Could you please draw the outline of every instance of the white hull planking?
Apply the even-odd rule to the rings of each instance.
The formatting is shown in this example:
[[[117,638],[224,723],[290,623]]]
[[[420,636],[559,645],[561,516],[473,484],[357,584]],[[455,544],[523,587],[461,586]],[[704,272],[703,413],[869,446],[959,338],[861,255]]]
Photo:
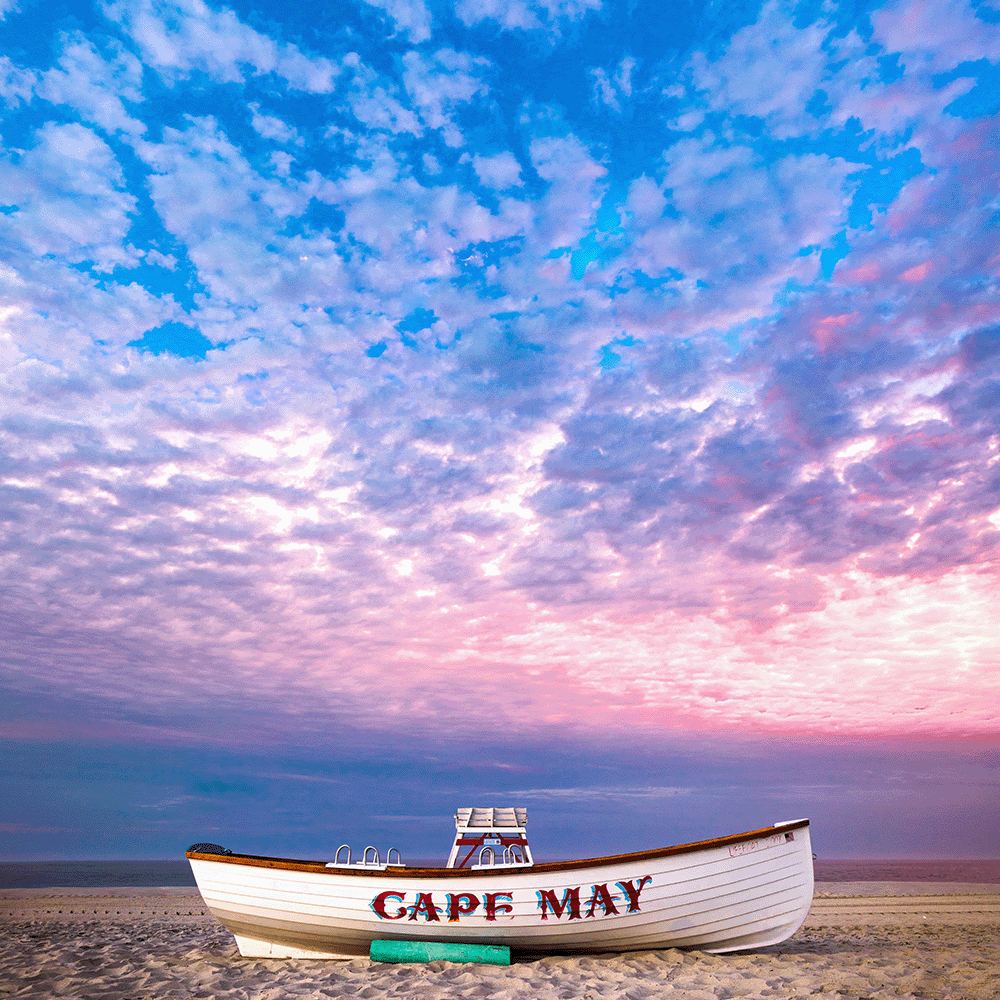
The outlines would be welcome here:
[[[660,857],[597,858],[593,866],[560,868],[558,864],[456,875],[453,869],[421,870],[421,876],[400,868],[361,873],[334,869],[292,870],[249,860],[188,855],[198,886],[208,908],[234,934],[241,954],[250,957],[347,959],[367,955],[372,939],[422,940],[505,945],[517,950],[547,953],[581,953],[682,947],[717,953],[777,944],[795,932],[808,914],[813,895],[813,869],[808,825],[796,823],[756,832],[758,837],[733,844],[731,838]],[[450,922],[447,893],[479,896],[475,910]],[[486,893],[507,893],[499,901],[494,921],[486,919]],[[544,889],[566,905],[560,916],[541,901]],[[625,882],[634,887],[648,876],[638,893],[638,910],[632,913]],[[386,917],[379,917],[373,902],[386,892],[394,893],[381,904]],[[579,910],[575,919],[572,891],[578,887]],[[608,887],[608,895],[599,895],[594,886]],[[472,907],[467,897],[455,905]],[[421,905],[419,893],[430,894]]]

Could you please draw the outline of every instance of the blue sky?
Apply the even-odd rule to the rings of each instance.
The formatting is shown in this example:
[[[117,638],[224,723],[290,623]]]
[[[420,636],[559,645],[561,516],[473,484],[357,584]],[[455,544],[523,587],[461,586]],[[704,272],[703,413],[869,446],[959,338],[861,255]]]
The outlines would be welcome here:
[[[639,847],[812,814],[826,856],[996,856],[998,672],[995,604],[1000,526],[1000,258],[997,254],[1000,8],[989,2],[650,4],[592,0],[205,4],[194,0],[55,4],[0,0],[0,643],[1,857],[166,856],[205,836],[270,853],[319,851],[370,830],[432,852],[456,805],[528,804],[553,852]],[[618,843],[623,809],[643,844]]]

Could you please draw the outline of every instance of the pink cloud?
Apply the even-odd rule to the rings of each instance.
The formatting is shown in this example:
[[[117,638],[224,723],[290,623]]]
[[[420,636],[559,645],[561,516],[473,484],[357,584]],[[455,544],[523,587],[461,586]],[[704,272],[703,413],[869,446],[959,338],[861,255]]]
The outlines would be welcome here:
[[[879,264],[875,262],[869,262],[856,267],[838,267],[836,271],[837,279],[847,284],[865,284],[878,281],[882,275],[882,270]]]
[[[818,319],[813,327],[813,336],[821,351],[825,351],[847,335],[853,332],[860,317],[859,312],[855,312],[825,317]]]
[[[928,261],[910,268],[902,273],[901,277],[904,281],[912,283],[925,281],[933,265]]]
[[[964,62],[986,57],[995,61],[1000,54],[1000,41],[993,25],[977,17],[972,6],[964,0],[904,0],[873,12],[872,17],[875,38],[891,52],[896,51],[903,53],[905,61],[914,68],[940,72]]]

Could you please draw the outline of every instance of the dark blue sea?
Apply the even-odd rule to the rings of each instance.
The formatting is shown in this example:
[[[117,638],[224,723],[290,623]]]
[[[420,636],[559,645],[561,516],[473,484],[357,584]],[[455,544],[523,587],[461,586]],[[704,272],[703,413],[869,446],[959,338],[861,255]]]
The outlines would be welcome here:
[[[149,886],[196,886],[187,860],[79,861],[0,862],[0,888],[16,888]],[[816,879],[821,882],[886,881],[1000,883],[1000,859],[955,861],[951,860],[820,860],[815,861]]]

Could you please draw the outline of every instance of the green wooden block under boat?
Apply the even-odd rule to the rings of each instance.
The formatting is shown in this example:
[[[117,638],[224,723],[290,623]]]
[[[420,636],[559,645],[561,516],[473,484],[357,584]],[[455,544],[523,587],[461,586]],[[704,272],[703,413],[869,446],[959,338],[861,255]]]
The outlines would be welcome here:
[[[416,963],[440,960],[464,963],[503,965],[510,965],[510,948],[502,946],[466,944],[424,941],[384,940],[372,940],[370,947],[370,960],[391,963]]]

